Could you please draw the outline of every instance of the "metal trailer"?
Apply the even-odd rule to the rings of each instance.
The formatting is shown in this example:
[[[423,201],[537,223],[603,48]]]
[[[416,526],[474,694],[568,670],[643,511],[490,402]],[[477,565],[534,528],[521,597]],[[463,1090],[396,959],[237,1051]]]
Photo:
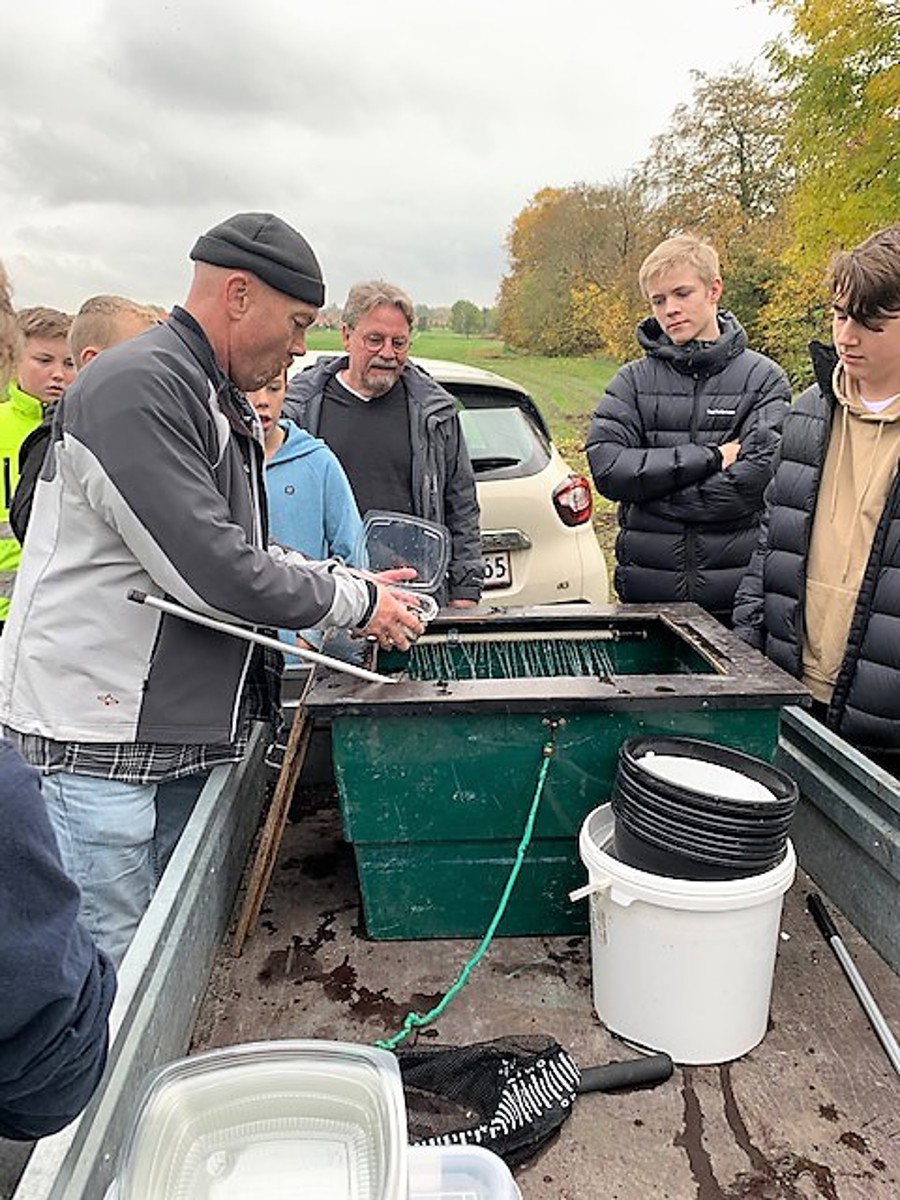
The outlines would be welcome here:
[[[289,826],[261,925],[238,960],[221,949],[265,799],[264,744],[258,732],[242,764],[212,773],[120,974],[109,1063],[101,1088],[82,1117],[66,1130],[37,1144],[14,1194],[15,1200],[102,1200],[115,1170],[119,1145],[147,1071],[166,1060],[230,1041],[285,1036],[324,1036],[367,1042],[394,1031],[407,1007],[423,1006],[446,986],[471,945],[450,941],[370,943],[359,936],[353,858],[341,842],[335,814],[314,787],[306,816]],[[769,1034],[760,1046],[735,1064],[678,1070],[670,1082],[651,1092],[581,1099],[557,1142],[517,1175],[525,1200],[587,1200],[601,1194],[636,1200],[651,1196],[715,1200],[754,1195],[880,1200],[900,1194],[897,1081],[862,1011],[803,908],[803,877],[787,897]],[[857,927],[838,917],[856,958],[895,1030],[900,1020],[898,905],[900,898],[900,786],[796,708],[784,712],[777,761],[800,780],[804,794],[793,837],[801,862],[818,885]],[[541,937],[500,939],[437,1027],[442,1042],[467,1042],[524,1029],[551,1031],[585,1065],[633,1053],[611,1039],[591,1010],[586,938]]]

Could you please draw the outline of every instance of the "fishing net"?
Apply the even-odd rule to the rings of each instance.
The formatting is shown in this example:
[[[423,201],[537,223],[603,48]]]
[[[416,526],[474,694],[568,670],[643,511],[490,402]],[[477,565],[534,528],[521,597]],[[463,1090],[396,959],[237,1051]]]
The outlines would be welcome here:
[[[512,1167],[524,1163],[552,1139],[571,1112],[581,1076],[574,1059],[553,1039],[543,1035],[508,1037],[461,1047],[417,1048],[397,1051],[406,1101],[409,1139],[412,1144],[445,1145],[476,1144],[494,1151]]]

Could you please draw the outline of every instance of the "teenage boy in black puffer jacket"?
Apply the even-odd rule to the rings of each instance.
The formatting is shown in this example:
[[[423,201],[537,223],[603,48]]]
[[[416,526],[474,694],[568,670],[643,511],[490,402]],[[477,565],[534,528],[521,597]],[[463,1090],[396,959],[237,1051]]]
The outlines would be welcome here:
[[[827,725],[897,776],[900,768],[900,482],[900,225],[895,223],[834,260],[831,270],[833,348],[813,342],[811,350],[817,382],[797,398],[787,417],[759,544],[736,597],[735,631],[808,686],[815,700],[813,711]]]
[[[627,363],[615,376],[594,412],[587,440],[587,454],[598,491],[619,504],[615,583],[619,599],[628,603],[695,602],[729,624],[735,591],[755,546],[763,500],[791,387],[783,370],[769,358],[747,348],[747,335],[733,314],[717,311],[722,288],[717,251],[696,237],[686,235],[665,240],[643,261],[638,280],[654,314],[639,324],[635,335],[646,357]]]

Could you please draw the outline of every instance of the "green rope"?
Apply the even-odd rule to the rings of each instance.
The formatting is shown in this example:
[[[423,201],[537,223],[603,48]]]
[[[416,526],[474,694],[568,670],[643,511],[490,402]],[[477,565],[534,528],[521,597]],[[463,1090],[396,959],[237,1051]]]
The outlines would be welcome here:
[[[461,970],[456,980],[436,1006],[424,1015],[413,1012],[408,1013],[400,1029],[392,1038],[375,1041],[374,1046],[392,1051],[408,1038],[413,1029],[427,1026],[441,1014],[464,986],[470,974],[487,952],[498,925],[504,914],[531,840],[540,800],[555,747],[556,723],[551,724],[550,741],[544,744],[542,752],[543,758],[535,792],[514,861],[496,911],[477,950]]]

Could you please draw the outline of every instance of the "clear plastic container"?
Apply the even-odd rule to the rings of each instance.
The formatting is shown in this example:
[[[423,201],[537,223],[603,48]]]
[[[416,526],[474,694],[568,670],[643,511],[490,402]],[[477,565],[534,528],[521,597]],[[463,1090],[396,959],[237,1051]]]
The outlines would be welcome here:
[[[407,1155],[405,1109],[401,1078],[395,1057],[387,1051],[348,1043],[296,1040],[231,1047],[171,1063],[155,1074],[146,1091],[125,1144],[117,1180],[117,1200],[242,1200],[256,1196],[277,1200],[407,1200]]]
[[[521,1194],[509,1169],[501,1158],[488,1149],[473,1145],[411,1146],[409,1150],[409,1200],[521,1200]]]
[[[414,568],[418,574],[414,579],[402,585],[405,590],[432,594],[440,587],[445,577],[450,557],[450,534],[445,526],[410,515],[380,510],[369,510],[364,519],[355,554],[356,565],[375,573],[405,566]]]

